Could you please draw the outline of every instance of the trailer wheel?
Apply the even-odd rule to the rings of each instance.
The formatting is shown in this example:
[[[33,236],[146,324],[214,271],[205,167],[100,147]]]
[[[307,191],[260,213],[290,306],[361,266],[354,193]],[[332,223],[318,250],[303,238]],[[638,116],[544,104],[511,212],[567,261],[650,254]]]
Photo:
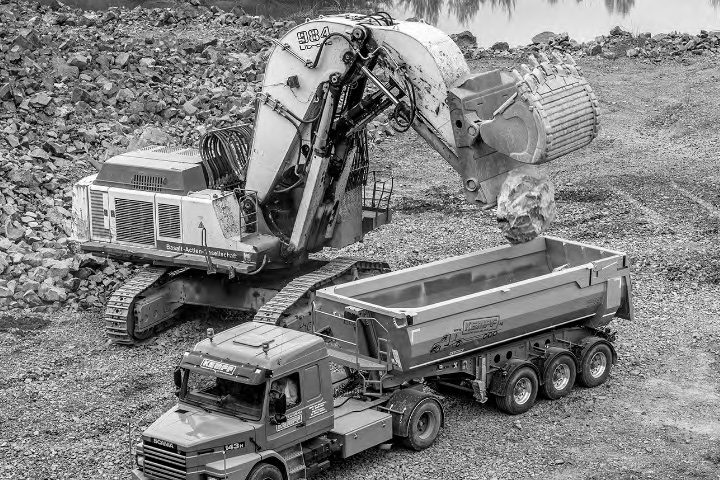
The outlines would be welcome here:
[[[259,463],[253,468],[247,478],[247,480],[283,480],[283,476],[280,470],[275,466],[271,464],[267,463]]]
[[[496,397],[496,402],[499,408],[507,413],[514,415],[527,412],[534,404],[537,396],[539,383],[537,375],[533,369],[529,367],[517,368],[505,385],[504,396],[500,396]]]
[[[609,346],[604,343],[597,343],[588,350],[582,361],[580,372],[579,381],[583,386],[592,388],[603,384],[609,377],[612,366],[613,355]]]
[[[545,372],[544,383],[541,388],[541,391],[546,398],[553,400],[561,398],[569,394],[575,382],[577,370],[574,359],[567,355],[560,355],[554,358],[548,365]]]
[[[440,407],[437,402],[433,400],[421,402],[411,416],[408,422],[408,435],[404,440],[405,445],[415,450],[420,451],[432,445],[437,437],[442,421],[442,412]]]

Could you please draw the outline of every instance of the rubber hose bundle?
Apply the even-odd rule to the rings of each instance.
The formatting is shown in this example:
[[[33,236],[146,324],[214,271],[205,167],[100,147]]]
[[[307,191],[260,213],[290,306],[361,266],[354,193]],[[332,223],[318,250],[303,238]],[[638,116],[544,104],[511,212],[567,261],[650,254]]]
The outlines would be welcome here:
[[[202,138],[200,144],[200,151],[208,182],[209,188],[235,188],[244,186],[248,164],[250,147],[252,136],[252,129],[250,125],[241,125],[207,132]]]

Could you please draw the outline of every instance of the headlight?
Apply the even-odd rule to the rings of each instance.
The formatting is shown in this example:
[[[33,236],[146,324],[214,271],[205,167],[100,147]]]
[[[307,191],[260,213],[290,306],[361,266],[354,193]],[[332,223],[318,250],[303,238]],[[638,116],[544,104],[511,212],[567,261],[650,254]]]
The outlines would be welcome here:
[[[144,455],[142,454],[136,454],[135,457],[135,461],[138,467],[143,468],[144,466]]]

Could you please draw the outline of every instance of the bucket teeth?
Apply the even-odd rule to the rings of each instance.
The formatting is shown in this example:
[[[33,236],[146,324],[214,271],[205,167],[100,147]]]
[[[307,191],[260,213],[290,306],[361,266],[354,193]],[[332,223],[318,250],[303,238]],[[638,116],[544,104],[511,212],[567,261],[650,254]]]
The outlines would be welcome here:
[[[537,59],[533,54],[529,55],[528,60],[532,68],[537,68],[539,65],[539,63]]]
[[[540,60],[542,64],[547,63],[551,62],[550,61],[546,54],[543,52],[539,52],[538,56],[540,57]]]

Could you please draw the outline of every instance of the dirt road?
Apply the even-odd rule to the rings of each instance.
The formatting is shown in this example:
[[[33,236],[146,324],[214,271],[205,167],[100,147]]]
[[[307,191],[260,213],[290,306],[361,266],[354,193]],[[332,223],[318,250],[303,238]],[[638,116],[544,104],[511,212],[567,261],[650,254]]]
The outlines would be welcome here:
[[[632,258],[636,319],[632,322],[617,320],[619,361],[608,384],[595,389],[576,388],[570,396],[557,401],[539,401],[529,413],[514,418],[501,413],[491,404],[482,406],[465,397],[447,396],[447,423],[436,445],[421,454],[397,448],[386,451],[375,450],[334,466],[321,479],[524,478],[659,479],[720,478],[720,218],[720,94],[716,62],[700,56],[688,64],[668,62],[656,66],[629,60],[612,62],[596,58],[580,62],[600,98],[603,114],[603,133],[589,148],[547,166],[557,188],[558,218],[550,234],[627,251]],[[141,430],[173,403],[171,372],[181,353],[203,337],[207,326],[228,327],[218,320],[195,319],[163,334],[155,344],[132,349],[107,346],[98,312],[22,319],[23,334],[0,336],[0,458],[0,478],[127,478],[130,462],[128,433],[135,442]],[[428,148],[418,148],[420,140],[410,134],[381,143],[373,153],[380,166],[393,168],[396,178],[394,223],[370,235],[362,245],[350,246],[344,253],[387,259],[395,269],[504,243],[491,212],[481,212],[463,202],[456,173]],[[505,63],[483,62],[475,68]]]

